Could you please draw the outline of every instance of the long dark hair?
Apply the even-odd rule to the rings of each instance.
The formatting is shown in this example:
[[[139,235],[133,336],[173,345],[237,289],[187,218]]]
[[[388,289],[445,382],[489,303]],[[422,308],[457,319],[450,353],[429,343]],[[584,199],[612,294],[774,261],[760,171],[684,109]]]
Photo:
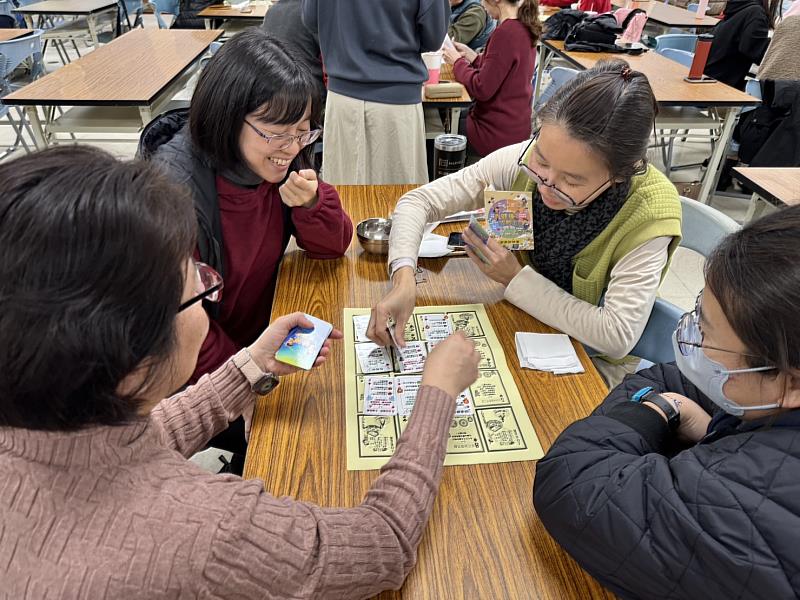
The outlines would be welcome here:
[[[151,164],[138,161],[122,162],[103,151],[87,146],[62,146],[36,153],[0,165],[0,341],[0,426],[53,430],[72,430],[91,425],[123,423],[135,416],[139,403],[135,392],[124,398],[116,392],[121,381],[149,358],[153,363],[143,387],[151,382],[175,346],[174,324],[184,285],[186,263],[195,244],[195,219],[192,200],[183,188],[171,183]]]
[[[301,120],[311,104],[311,129],[320,127],[321,103],[318,86],[306,65],[281,42],[256,27],[251,27],[227,41],[205,67],[200,77],[191,102],[189,121],[190,132],[194,145],[206,155],[217,170],[234,169],[244,162],[239,146],[239,138],[246,114],[259,110],[257,120],[278,124],[293,124]],[[303,149],[290,166],[289,171],[313,167],[313,144]]]
[[[537,114],[539,125],[557,124],[565,128],[569,135],[587,145],[605,161],[612,178],[628,178],[641,171],[646,164],[648,144],[658,110],[657,103],[648,79],[643,73],[631,69],[626,61],[615,59],[599,62],[594,68],[581,72],[559,88],[551,98]]]
[[[542,25],[539,19],[538,10],[538,0],[522,0],[517,13],[517,20],[525,26],[529,31],[532,47],[535,47],[541,35],[542,29]]]
[[[705,270],[706,284],[718,300],[730,325],[752,355],[747,359],[752,367],[771,365],[784,373],[800,369],[800,320],[797,315],[800,304],[800,204],[774,213],[755,221],[725,238],[708,259]]]

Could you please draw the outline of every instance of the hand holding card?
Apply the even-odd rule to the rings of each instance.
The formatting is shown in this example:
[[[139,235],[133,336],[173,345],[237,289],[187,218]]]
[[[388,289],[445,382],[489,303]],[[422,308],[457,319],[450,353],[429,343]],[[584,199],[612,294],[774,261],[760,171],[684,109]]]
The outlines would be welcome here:
[[[294,313],[274,321],[250,349],[252,355],[255,349],[263,358],[265,370],[278,374],[288,374],[299,368],[308,370],[323,363],[329,351],[329,339],[337,339],[342,337],[341,332],[333,329],[331,324],[302,313]]]

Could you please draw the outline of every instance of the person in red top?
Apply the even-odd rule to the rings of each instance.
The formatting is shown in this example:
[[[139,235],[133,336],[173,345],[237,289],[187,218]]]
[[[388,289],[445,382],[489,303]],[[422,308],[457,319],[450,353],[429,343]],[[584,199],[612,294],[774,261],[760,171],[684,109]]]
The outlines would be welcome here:
[[[464,123],[459,125],[460,133],[466,133],[471,153],[483,157],[498,149],[527,139],[531,133],[532,99],[532,79],[534,74],[536,54],[535,47],[541,33],[537,0],[524,0],[520,3],[504,0],[482,0],[490,17],[498,20],[499,24],[491,35],[483,52],[479,54],[463,44],[455,43],[455,48],[444,48],[444,59],[453,65],[455,79],[462,83],[475,101]]]
[[[148,126],[140,139],[139,155],[160,166],[172,180],[187,185],[193,194],[198,221],[197,258],[217,270],[225,279],[222,301],[215,306],[205,302],[211,321],[191,382],[216,369],[242,348],[252,343],[268,325],[278,268],[291,236],[312,258],[327,259],[342,257],[351,240],[353,227],[334,187],[319,180],[313,166],[313,143],[319,136],[321,104],[317,83],[307,67],[287,47],[258,28],[250,28],[228,41],[206,65],[195,89],[190,109],[167,112]],[[240,453],[244,450],[243,422],[239,422],[227,432],[236,442],[213,440],[210,445]]]

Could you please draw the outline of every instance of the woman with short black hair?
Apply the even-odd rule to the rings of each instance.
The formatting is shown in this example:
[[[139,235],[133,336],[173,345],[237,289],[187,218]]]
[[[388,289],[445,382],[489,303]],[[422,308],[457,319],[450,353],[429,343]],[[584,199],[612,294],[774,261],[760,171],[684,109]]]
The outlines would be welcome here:
[[[279,263],[291,237],[314,258],[339,258],[351,242],[352,225],[333,187],[319,180],[313,168],[313,143],[321,135],[319,90],[307,67],[282,44],[258,28],[250,28],[229,40],[204,67],[188,109],[164,114],[147,127],[140,142],[140,155],[158,165],[172,180],[190,187],[199,221],[197,256],[220,272],[226,279],[226,295],[219,307],[209,307],[212,324],[204,344],[194,378],[213,370],[241,348],[252,342],[268,322]]]
[[[313,327],[300,312],[276,319],[254,342],[180,394],[161,400],[184,384],[193,371],[209,322],[201,300],[218,301],[223,281],[210,267],[193,259],[196,226],[192,201],[185,189],[170,182],[149,163],[119,161],[101,150],[80,146],[62,146],[0,164],[0,412],[0,580],[4,597],[117,599],[188,598],[363,598],[400,585],[412,567],[438,488],[457,395],[475,381],[480,356],[464,334],[452,335],[429,354],[412,414],[393,456],[358,507],[329,509],[267,494],[262,481],[208,473],[187,459],[256,402],[257,396],[296,369],[275,360],[275,353],[294,326]],[[327,341],[315,365],[324,364],[330,349]]]
[[[706,285],[694,310],[683,316],[673,336],[676,363],[659,365],[626,378],[591,415],[567,427],[537,466],[534,490],[535,509],[551,535],[594,577],[623,598],[795,598],[800,592],[798,545],[800,541],[800,342],[800,205],[769,215],[728,236],[708,259],[705,276]]]

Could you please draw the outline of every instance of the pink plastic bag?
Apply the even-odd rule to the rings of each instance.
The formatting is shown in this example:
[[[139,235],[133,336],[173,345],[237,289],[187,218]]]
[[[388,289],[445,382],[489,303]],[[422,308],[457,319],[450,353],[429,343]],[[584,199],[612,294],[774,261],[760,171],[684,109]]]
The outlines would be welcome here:
[[[627,43],[636,43],[641,41],[642,34],[647,21],[647,15],[640,13],[633,16],[630,21],[622,36],[622,42]]]
[[[580,0],[578,9],[587,12],[591,11],[600,14],[610,12],[611,8],[611,0]]]

